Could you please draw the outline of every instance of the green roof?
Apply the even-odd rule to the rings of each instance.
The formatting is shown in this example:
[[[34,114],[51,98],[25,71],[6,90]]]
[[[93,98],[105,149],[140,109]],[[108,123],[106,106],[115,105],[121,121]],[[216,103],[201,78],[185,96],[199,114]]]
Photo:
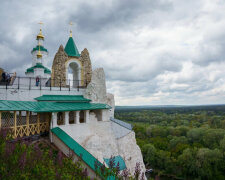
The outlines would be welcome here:
[[[122,157],[119,155],[120,156],[116,156],[112,157],[116,160],[114,161],[115,163],[113,168],[116,168],[117,164],[119,163],[120,170],[122,170],[126,169],[126,166],[124,161]],[[109,168],[110,164],[110,158],[103,158],[105,162],[108,166]]]
[[[44,69],[44,73],[49,74],[51,74],[51,71],[40,63],[37,63],[36,65],[32,67],[27,69],[26,71],[27,72],[25,73],[34,72],[34,69],[37,68],[43,68]]]
[[[62,142],[72,150],[73,150],[76,155],[80,157],[82,157],[82,159],[91,169],[95,171],[95,161],[96,161],[102,165],[102,163],[100,162],[91,154],[78,143],[65,132],[60,128],[58,127],[51,129],[51,132],[55,134]]]
[[[106,109],[110,109],[111,107],[105,104],[95,103],[74,102],[46,102],[40,101],[42,102],[26,101],[16,101],[0,100],[0,111],[23,111],[42,112],[59,112],[72,111],[89,110]]]
[[[72,37],[71,36],[68,40],[67,45],[66,43],[65,49],[64,49],[68,56],[72,56],[75,57],[73,56],[80,57],[79,51],[78,50],[76,46]]]
[[[37,45],[37,46],[33,48],[31,52],[38,51],[40,47],[40,51],[44,51],[47,52],[49,51],[45,48],[43,47],[45,46]]]
[[[91,154],[77,142],[72,138],[64,131],[61,128],[58,127],[51,129],[51,131],[54,134],[68,147],[79,157],[94,171],[96,171],[95,163],[97,162],[100,166],[103,166],[103,164],[99,161]],[[117,179],[113,176],[109,176],[108,175],[107,180],[114,180]],[[100,175],[101,177],[101,173],[100,171]]]
[[[68,102],[89,102],[92,100],[84,98],[82,95],[42,95],[42,96],[35,98],[35,100],[40,101],[53,101]]]

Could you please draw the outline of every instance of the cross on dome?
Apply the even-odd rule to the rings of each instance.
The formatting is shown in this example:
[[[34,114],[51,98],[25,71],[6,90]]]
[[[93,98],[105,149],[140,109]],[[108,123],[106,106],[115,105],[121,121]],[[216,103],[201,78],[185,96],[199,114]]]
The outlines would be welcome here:
[[[37,23],[40,24],[40,31],[38,35],[37,36],[37,40],[42,39],[44,40],[44,37],[42,33],[42,28],[41,28],[44,23],[42,22]]]
[[[71,22],[69,23],[70,27],[70,37],[72,37],[72,25],[75,25]]]

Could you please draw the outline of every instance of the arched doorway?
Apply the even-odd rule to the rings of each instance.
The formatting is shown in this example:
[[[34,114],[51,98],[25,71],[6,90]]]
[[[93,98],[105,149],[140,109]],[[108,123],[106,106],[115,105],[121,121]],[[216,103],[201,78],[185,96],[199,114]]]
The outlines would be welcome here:
[[[67,85],[70,85],[70,87],[74,87],[75,88],[81,84],[79,82],[80,78],[80,67],[79,63],[74,60],[72,60],[68,63],[67,70]]]

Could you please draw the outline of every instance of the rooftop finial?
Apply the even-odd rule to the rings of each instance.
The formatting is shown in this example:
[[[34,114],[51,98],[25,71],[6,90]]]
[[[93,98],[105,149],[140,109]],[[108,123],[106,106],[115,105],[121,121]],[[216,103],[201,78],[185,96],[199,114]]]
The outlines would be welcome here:
[[[72,27],[73,23],[71,22],[69,23],[70,27],[70,37],[72,37]]]
[[[44,23],[42,22],[37,23],[40,24],[40,31],[38,35],[37,36],[37,41],[39,39],[43,39],[44,41],[44,37],[42,33],[42,29],[41,28]]]

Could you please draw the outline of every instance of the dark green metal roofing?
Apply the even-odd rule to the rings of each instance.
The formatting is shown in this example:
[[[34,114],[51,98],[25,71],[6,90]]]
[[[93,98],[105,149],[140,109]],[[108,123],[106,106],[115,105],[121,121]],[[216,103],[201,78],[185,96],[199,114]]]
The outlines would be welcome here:
[[[0,103],[0,111],[23,111],[42,112],[59,112],[72,111],[89,110],[106,109],[110,109],[111,107],[105,104],[94,103],[74,102],[46,102],[40,101],[42,102],[24,101],[15,101],[1,100]]]
[[[37,105],[37,102],[25,101],[15,101],[1,100],[0,103],[0,111],[33,111]]]
[[[44,51],[47,52],[49,51],[45,48],[43,47],[45,46],[38,45],[37,46],[33,48],[31,52],[38,51],[40,46],[40,51]]]
[[[122,170],[126,169],[126,166],[124,161],[122,157],[120,156],[116,156],[112,158],[115,158],[115,166],[112,168],[116,168],[117,164],[119,163],[120,170]],[[106,158],[103,158],[107,165],[110,166],[110,159]]]
[[[73,38],[71,37],[70,36],[64,50],[67,54],[68,56],[72,56],[75,57],[73,56],[80,57],[80,55],[75,43],[74,42]]]
[[[58,127],[51,129],[51,132],[55,134],[62,142],[72,150],[73,150],[76,155],[80,157],[82,157],[82,159],[91,169],[95,171],[95,161],[96,161],[102,165],[102,163],[100,162],[91,154],[78,143],[65,132],[60,128]]]
[[[54,134],[67,146],[79,157],[81,157],[81,158],[92,170],[96,172],[96,169],[95,164],[97,161],[98,165],[103,166],[103,164],[99,161],[91,154],[77,142],[72,138],[64,131],[61,128],[58,127],[51,129],[51,131]],[[117,179],[113,176],[108,176],[107,180],[114,180]],[[110,170],[109,169],[105,169],[108,170],[110,173]],[[101,174],[100,175],[101,177]]]
[[[82,95],[45,95],[35,98],[35,100],[40,101],[53,101],[68,102],[89,102],[92,100],[84,98]]]
[[[37,63],[36,65],[32,67],[27,69],[26,71],[27,73],[32,72],[34,72],[34,69],[37,68],[43,68],[44,69],[44,73],[49,74],[51,74],[51,71],[40,63]]]

